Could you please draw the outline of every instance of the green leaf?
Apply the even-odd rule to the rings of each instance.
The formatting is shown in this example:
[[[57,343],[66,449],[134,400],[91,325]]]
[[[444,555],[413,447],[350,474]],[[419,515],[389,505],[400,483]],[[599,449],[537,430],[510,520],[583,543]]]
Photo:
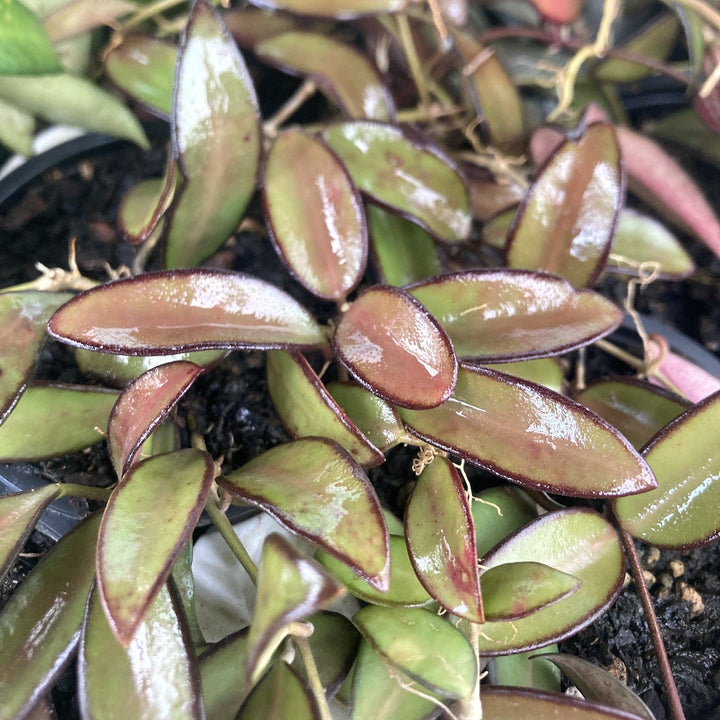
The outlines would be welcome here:
[[[104,439],[103,430],[106,426],[112,408],[117,398],[116,392],[95,388],[76,386],[35,386],[25,391],[17,405],[7,419],[0,427],[0,461],[11,462],[21,460],[32,461],[79,451]]]
[[[486,489],[474,497],[471,509],[474,521],[478,557],[482,559],[496,545],[518,529],[536,518],[537,514],[534,500],[523,491],[513,486],[505,485]]]
[[[171,582],[177,591],[178,598],[182,607],[182,611],[187,627],[188,642],[196,654],[200,652],[207,647],[197,616],[195,597],[195,586],[194,577],[192,573],[193,547],[192,541],[188,541],[181,551],[171,571]]]
[[[4,145],[12,152],[24,156],[29,156],[33,154],[33,139],[35,132],[35,121],[32,115],[24,112],[11,104],[0,100],[0,144]]]
[[[698,116],[693,108],[685,108],[667,116],[653,124],[652,135],[663,143],[685,149],[716,166],[720,163],[720,134],[709,128]]]
[[[310,539],[342,561],[380,590],[387,588],[389,575],[389,554],[388,537],[378,498],[364,472],[338,444],[325,438],[307,438],[280,445],[264,453],[236,471],[218,479],[218,483],[230,494],[265,510],[289,529]]]
[[[98,569],[98,586],[101,598],[115,635],[122,644],[129,645],[154,599],[170,573],[174,563],[191,534],[208,498],[214,476],[213,460],[208,454],[195,449],[155,456],[133,467],[113,493],[106,507],[98,541],[97,565]]]
[[[207,720],[234,720],[239,708],[249,689],[246,679],[245,669],[247,660],[248,640],[248,627],[234,633],[212,647],[199,658],[200,673],[203,702]]]
[[[467,239],[471,228],[471,220],[468,191],[464,180],[450,160],[443,156],[438,149],[423,137],[397,126],[375,122],[357,121],[331,125],[323,134],[324,138],[345,164],[353,179],[361,191],[377,202],[410,217],[440,240],[451,243]]]
[[[120,354],[157,355],[215,348],[253,348],[258,349],[319,347],[325,343],[324,332],[307,310],[287,294],[273,285],[247,275],[209,270],[183,270],[145,274],[99,287],[78,296],[61,308],[49,321],[48,330],[52,336],[76,346]]]
[[[392,665],[432,690],[449,697],[458,698],[466,697],[474,688],[478,670],[473,650],[464,635],[445,619],[430,611],[420,608],[387,608],[368,606],[356,613],[352,620],[370,644]]]
[[[80,630],[90,587],[95,574],[95,542],[100,520],[100,515],[93,515],[69,533],[45,556],[11,597],[0,614],[0,719],[12,720],[25,714],[35,702],[49,692],[52,686],[70,660],[80,637]]]
[[[714,430],[720,420],[720,393],[716,393],[681,415],[656,436],[642,453],[657,477],[658,487],[635,498],[629,498],[615,504],[615,512],[623,528],[636,537],[662,547],[685,548],[706,544],[720,536],[720,517],[707,509],[717,507],[720,502],[720,457]]]
[[[481,363],[487,368],[542,385],[549,389],[562,394],[565,387],[565,380],[561,361],[554,357],[549,357],[506,363],[493,364],[489,363]]]
[[[192,6],[178,60],[173,97],[172,128],[180,168],[185,180],[177,192],[168,223],[165,252],[165,267],[196,266],[215,252],[235,231],[255,190],[261,150],[259,106],[253,85],[241,54],[214,8],[205,0],[196,0]]]
[[[301,29],[303,19],[296,16],[284,13],[279,13],[249,5],[240,7],[236,6],[225,10],[222,14],[223,21],[241,47],[252,50],[262,41],[283,33]]]
[[[378,395],[398,405],[414,408],[434,407],[444,402],[452,393],[457,375],[457,362],[452,345],[446,334],[424,307],[406,292],[391,286],[373,286],[356,299],[342,317],[336,328],[333,343],[338,358],[358,381]]]
[[[624,575],[624,556],[616,532],[608,522],[590,510],[576,508],[546,514],[526,526],[495,548],[483,561],[484,567],[493,568],[506,563],[535,562],[541,557],[545,564],[580,580],[582,584],[578,590],[567,597],[543,608],[532,614],[512,621],[486,622],[479,640],[481,655],[501,655],[534,649],[565,638],[589,624],[611,604],[619,592]]]
[[[645,462],[622,436],[606,422],[584,408],[561,395],[534,384],[483,368],[462,365],[454,394],[445,404],[429,410],[400,410],[400,415],[410,430],[423,439],[522,485],[556,493],[581,497],[614,496],[641,492],[656,486],[653,474]]]
[[[127,648],[116,639],[106,617],[97,589],[92,593],[88,606],[78,664],[80,699],[84,716],[96,720],[114,720],[119,717],[138,718],[152,718],[156,720],[199,720],[204,717],[200,699],[196,662],[188,641],[179,598],[162,585]]]
[[[58,72],[62,70],[57,57],[42,25],[36,15],[18,0],[4,0],[0,15],[0,75],[35,75]]]
[[[295,278],[315,295],[341,303],[360,281],[365,269],[368,245],[366,224],[360,196],[343,165],[324,143],[298,129],[290,129],[280,134],[273,144],[266,160],[263,199],[272,239],[279,253]]]
[[[129,14],[138,8],[137,3],[126,0],[70,0],[44,19],[44,28],[49,38],[55,45],[105,26],[113,26],[118,19]]]
[[[616,330],[622,319],[622,313],[613,303],[592,291],[575,289],[566,281],[555,276],[533,272],[506,270],[479,270],[442,275],[410,286],[406,289],[425,306],[447,332],[459,357],[485,363],[526,359],[562,353],[590,343]]]
[[[479,623],[483,622],[483,601],[481,597],[475,541],[475,530],[466,491],[455,468],[446,458],[437,457],[422,472],[406,506],[404,523],[409,554],[418,577],[431,596],[452,614]]]
[[[402,11],[407,6],[407,0],[336,0],[331,4],[318,0],[262,0],[262,7],[273,9],[283,10],[301,15],[308,15],[314,17],[326,17],[338,19],[349,19],[364,15],[375,15],[385,13]]]
[[[560,692],[561,686],[561,674],[558,668],[550,663],[532,661],[536,655],[529,653],[516,653],[516,654],[493,657],[488,666],[489,679],[492,685],[516,686],[544,690],[551,692]],[[557,644],[547,646],[550,652],[557,651]]]
[[[362,433],[330,395],[306,359],[300,353],[292,354],[280,350],[267,354],[267,370],[268,388],[272,401],[285,428],[293,438],[312,436],[321,436],[334,440],[351,454],[354,460],[363,467],[377,466],[384,462],[385,457]]]

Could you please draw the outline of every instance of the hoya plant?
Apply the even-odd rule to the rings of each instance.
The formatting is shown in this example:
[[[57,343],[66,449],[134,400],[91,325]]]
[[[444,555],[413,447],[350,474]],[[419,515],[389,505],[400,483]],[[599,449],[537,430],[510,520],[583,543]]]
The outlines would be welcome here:
[[[0,36],[0,110],[32,129],[35,117],[66,121],[149,145],[141,122],[108,88],[124,93],[134,111],[167,119],[165,171],[131,187],[116,217],[134,261],[99,278],[81,272],[72,249],[70,272],[44,268],[42,277],[0,292],[0,460],[33,462],[104,443],[114,475],[93,487],[62,481],[0,498],[0,569],[8,571],[44,510],[63,497],[85,497],[96,508],[43,558],[0,611],[0,720],[51,713],[48,696],[63,670],[75,664],[81,717],[264,718],[506,718],[512,714],[653,720],[643,701],[604,671],[554,646],[602,615],[621,591],[627,558],[647,611],[673,718],[684,717],[635,549],[635,540],[680,550],[712,542],[720,533],[715,427],[720,408],[719,381],[672,352],[663,338],[648,335],[632,304],[639,287],[692,274],[695,262],[670,228],[673,224],[720,254],[720,222],[701,190],[664,148],[627,124],[619,89],[659,72],[694,95],[681,120],[711,137],[717,130],[716,62],[720,15],[701,0],[625,9],[620,2],[533,2],[485,9],[449,2],[409,5],[401,0],[294,0],[218,9],[204,0],[186,4],[66,3],[45,17],[12,0]],[[237,466],[231,448],[214,455],[181,403],[233,353],[262,352],[268,396],[289,438]],[[250,623],[222,637],[211,637],[196,613],[192,555],[200,518],[208,518],[238,562],[228,571],[249,578],[255,588]],[[102,55],[105,87],[71,74],[61,50],[106,23],[115,28]],[[287,269],[276,283],[219,263],[220,255],[245,243],[262,243]],[[86,384],[69,386],[36,381],[38,358],[49,341],[71,347]],[[278,522],[254,560],[225,514],[232,505],[249,505]],[[637,376],[583,381],[588,347],[625,360]],[[281,73],[302,79],[269,117],[261,84]],[[643,351],[637,358],[608,339],[627,315],[634,320]],[[377,487],[401,464],[402,487],[393,507],[383,507]],[[622,308],[606,292],[611,272],[627,284]],[[558,668],[585,698],[562,695]],[[323,97],[300,123],[296,112],[320,92]]]

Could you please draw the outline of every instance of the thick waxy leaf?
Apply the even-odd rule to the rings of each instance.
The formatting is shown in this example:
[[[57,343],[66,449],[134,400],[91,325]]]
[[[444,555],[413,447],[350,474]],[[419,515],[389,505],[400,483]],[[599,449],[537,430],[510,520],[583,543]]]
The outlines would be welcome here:
[[[561,686],[561,674],[558,668],[550,663],[534,661],[535,653],[530,652],[494,657],[490,662],[488,668],[489,680],[492,685],[498,685],[515,686],[545,690],[549,692],[560,692]],[[556,652],[558,648],[557,644],[553,644],[547,647],[548,652]]]
[[[166,267],[196,265],[214,253],[234,232],[255,189],[261,149],[258,103],[253,85],[241,54],[213,8],[204,0],[197,0],[193,5],[178,59],[173,98],[172,125],[178,161],[185,180],[176,197],[168,227],[165,259]]]
[[[550,22],[557,24],[566,24],[571,23],[576,20],[582,8],[584,0],[530,0],[541,15]]]
[[[320,720],[320,715],[316,703],[305,686],[292,668],[283,661],[279,661],[273,665],[267,674],[253,689],[237,715],[236,720],[285,720],[291,717],[295,720]]]
[[[187,626],[188,641],[197,654],[207,646],[198,620],[196,609],[196,595],[194,577],[192,573],[193,549],[193,543],[190,541],[185,544],[173,566],[170,577],[169,583],[177,590],[177,594]]]
[[[544,386],[559,393],[563,393],[565,382],[564,375],[561,363],[558,359],[552,357],[508,363],[491,364],[482,363],[485,367],[533,382]]]
[[[132,468],[110,498],[102,522],[97,552],[98,586],[103,603],[115,635],[126,646],[130,643],[152,602],[170,573],[172,566],[192,532],[208,497],[214,475],[213,460],[208,454],[195,449],[189,449],[152,457]]]
[[[0,76],[0,98],[31,114],[36,115],[50,122],[73,125],[87,130],[106,134],[130,140],[145,148],[150,145],[136,116],[116,98],[88,80],[65,72],[51,75],[29,76]]]
[[[202,655],[199,659],[199,665],[203,702],[207,720],[233,720],[248,690],[245,671],[247,659],[247,641],[248,627],[229,636]]]
[[[613,303],[590,291],[575,291],[569,283],[555,276],[530,272],[506,270],[486,270],[444,275],[411,286],[406,289],[424,305],[448,333],[458,356],[485,362],[516,360],[562,353],[591,342],[617,329],[622,319],[622,313]]]
[[[369,605],[356,613],[352,620],[373,647],[391,664],[432,690],[450,697],[464,698],[473,690],[478,671],[476,660],[472,649],[466,637],[445,619],[430,611],[420,608],[384,608]]]
[[[338,41],[319,33],[295,31],[272,36],[258,43],[254,48],[255,53],[264,61],[276,65],[290,72],[311,77],[322,90],[339,105],[346,114],[353,118],[364,118],[385,121],[393,119],[396,113],[393,98],[381,79],[377,70],[366,57],[349,45]]]
[[[619,378],[612,380],[599,381],[592,384],[575,397],[577,401],[602,417],[623,433],[633,444],[636,449],[640,449],[662,428],[688,409],[688,403],[684,403],[681,399],[647,383],[627,378]]]
[[[380,396],[398,405],[414,408],[434,407],[444,402],[452,393],[457,378],[457,361],[451,344],[445,332],[429,314],[426,309],[406,292],[390,286],[374,286],[362,294],[342,317],[335,331],[333,342],[338,358],[361,383]]]
[[[313,293],[323,298],[340,301],[358,284],[364,271],[367,257],[367,230],[360,196],[341,162],[322,142],[295,128],[282,133],[275,142],[267,158],[263,191],[263,198],[272,238],[279,253],[296,278]]]
[[[611,604],[619,592],[624,574],[624,556],[616,532],[608,522],[592,511],[578,508],[549,513],[532,522],[493,550],[483,561],[484,567],[493,568],[504,563],[535,562],[541,557],[545,564],[581,580],[579,589],[567,597],[513,622],[486,622],[479,640],[481,653],[487,655],[503,655],[522,650],[531,650],[565,638],[589,624]]]
[[[483,720],[506,720],[512,717],[534,718],[532,720],[555,720],[559,718],[566,720],[638,720],[637,715],[616,710],[609,707],[559,693],[550,693],[524,688],[488,687],[482,693]]]
[[[112,81],[124,91],[147,107],[154,110],[163,116],[169,118],[171,110],[173,81],[177,56],[177,48],[170,44],[150,36],[131,35],[124,38],[122,43],[106,55],[105,62],[105,70]]]
[[[50,320],[47,330],[55,337],[76,346],[128,355],[156,355],[214,348],[304,348],[321,346],[325,342],[324,333],[307,311],[282,290],[251,276],[208,270],[154,272],[112,283],[82,294],[61,308]]]
[[[276,35],[300,29],[303,19],[292,15],[262,9],[248,5],[243,7],[233,7],[222,13],[223,22],[241,47],[253,50],[257,44]]]
[[[473,622],[483,623],[483,602],[481,598],[475,541],[475,530],[467,496],[457,471],[447,459],[438,457],[422,471],[406,507],[404,521],[408,550],[419,579],[434,599],[450,612]]]
[[[656,487],[653,474],[645,462],[622,436],[607,423],[586,409],[563,396],[531,383],[479,367],[461,366],[455,391],[452,397],[440,407],[428,410],[400,410],[401,417],[412,432],[430,442],[522,485],[556,493],[583,497],[627,495]]]
[[[402,286],[440,273],[442,269],[433,238],[420,226],[394,213],[371,204],[366,209],[374,256],[381,278],[389,285]]]
[[[48,505],[59,496],[60,488],[58,484],[49,484],[43,487],[25,492],[0,496],[0,580],[2,579],[33,529],[39,517]]]
[[[514,182],[499,182],[487,171],[469,163],[462,166],[463,171],[468,180],[473,218],[477,220],[486,223],[499,214],[517,206],[524,196],[525,191],[522,186]]]
[[[65,293],[34,292],[0,293],[0,422],[14,405],[33,371],[41,345],[45,337],[45,326],[52,313],[61,305],[73,296]]]
[[[483,603],[486,617],[490,621],[513,620],[526,616],[540,609],[569,596],[579,588],[581,583],[577,578],[544,564],[537,562],[517,562],[499,565],[486,571],[482,577]]]
[[[523,491],[515,487],[506,485],[489,488],[475,497],[471,507],[475,527],[478,556],[481,559],[497,544],[518,529],[536,518],[537,514],[534,500]]]
[[[118,642],[108,622],[97,589],[92,593],[88,606],[79,659],[79,690],[83,716],[95,720],[114,720],[121,717],[163,720],[197,720],[203,718],[195,660],[181,618],[179,600],[163,585],[157,594],[127,648]]]
[[[559,668],[581,692],[587,700],[596,702],[634,715],[645,720],[655,720],[654,716],[641,699],[636,695],[622,682],[602,668],[593,663],[574,656],[557,653],[534,655],[535,658],[551,662]]]
[[[0,459],[4,462],[23,460],[32,461],[79,451],[104,439],[103,432],[112,408],[117,398],[117,393],[101,389],[76,386],[38,386],[29,388],[22,396],[16,407],[0,427]]]
[[[304,356],[280,351],[268,353],[267,360],[268,389],[274,405],[288,433],[293,437],[321,436],[334,440],[349,452],[355,461],[363,467],[375,466],[384,462],[384,455],[362,433],[330,395]]]
[[[108,25],[112,26],[117,19],[127,15],[137,8],[136,3],[128,0],[72,0],[45,18],[44,27],[51,41],[55,44],[78,36],[100,27]]]
[[[341,158],[360,190],[376,201],[413,219],[442,241],[453,242],[466,239],[470,231],[471,221],[468,190],[463,179],[449,160],[420,135],[411,135],[400,127],[381,123],[356,121],[333,125],[324,132],[323,137]]]
[[[312,540],[349,566],[379,589],[387,589],[389,574],[389,552],[387,532],[377,497],[368,479],[349,454],[333,441],[322,438],[309,438],[295,441],[273,448],[229,475],[219,478],[218,483],[229,493],[265,510],[288,528]]]
[[[718,508],[720,501],[720,458],[715,430],[720,419],[720,393],[716,393],[678,418],[659,434],[644,450],[645,458],[657,477],[658,487],[640,496],[617,501],[615,511],[623,528],[635,536],[659,546],[683,548],[705,544],[720,536],[720,516],[715,512],[709,512],[708,508]]]
[[[159,366],[147,372],[135,381],[121,394],[112,410],[108,425],[108,448],[117,476],[122,477],[129,467],[142,443],[167,415],[201,372],[202,368],[189,362],[178,361]]]
[[[609,124],[597,123],[588,127],[580,141],[568,140],[556,151],[540,173],[521,203],[508,241],[507,260],[511,267],[546,270],[564,277],[575,287],[591,285],[601,272],[610,249],[619,213],[624,201],[624,179],[619,146],[613,129]]]
[[[36,75],[61,71],[61,66],[44,29],[36,15],[18,0],[4,0],[0,25],[0,75]]]
[[[0,144],[4,145],[11,151],[20,155],[29,156],[33,154],[33,139],[35,131],[35,121],[32,115],[21,111],[13,105],[0,100]]]
[[[250,683],[255,684],[265,670],[275,651],[287,634],[291,623],[302,621],[341,597],[345,591],[320,565],[304,556],[280,534],[270,534],[263,545],[258,577],[256,606],[249,632],[246,668]]]
[[[10,598],[0,615],[0,719],[13,720],[21,715],[48,692],[70,658],[80,637],[80,631],[89,589],[95,573],[95,541],[101,516],[95,515],[86,520],[62,539],[35,568]]]
[[[255,0],[254,4],[266,8],[282,10],[297,14],[338,19],[348,19],[369,14],[373,15],[399,11],[405,8],[408,0],[337,0],[331,4],[318,0]]]

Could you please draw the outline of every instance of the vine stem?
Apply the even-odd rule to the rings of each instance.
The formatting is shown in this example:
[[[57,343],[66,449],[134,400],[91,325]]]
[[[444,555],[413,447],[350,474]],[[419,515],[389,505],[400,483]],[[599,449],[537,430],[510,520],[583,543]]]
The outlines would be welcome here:
[[[455,708],[458,720],[482,720],[483,714],[481,701],[480,680],[479,666],[473,689],[469,696],[459,701]],[[480,629],[478,623],[472,622],[468,622],[468,629],[466,635],[470,643],[476,658],[479,664],[479,639]]]
[[[266,137],[273,139],[277,136],[279,127],[288,119],[317,91],[317,85],[312,79],[306,79],[297,89],[293,94],[282,106],[275,115],[263,124],[263,131]]]
[[[293,636],[293,641],[303,661],[311,691],[317,702],[320,715],[320,720],[332,720],[332,717],[313,654],[308,641],[306,637]]]
[[[103,488],[91,486],[87,486],[73,483],[58,483],[60,490],[60,497],[66,496],[73,497],[85,497],[83,498],[105,502],[108,500],[114,489],[114,486],[110,488]]]
[[[417,88],[422,106],[428,106],[430,102],[429,92],[427,86],[422,64],[413,39],[412,33],[407,15],[403,14],[396,15],[397,26],[404,53],[405,53],[414,82]]]
[[[257,584],[258,569],[243,544],[235,533],[230,522],[226,516],[215,503],[214,499],[210,499],[207,503],[205,509],[208,515],[235,556],[246,571],[255,585]]]
[[[613,515],[614,524],[620,535],[641,602],[643,607],[654,648],[658,659],[663,684],[667,693],[671,716],[672,720],[686,720],[670,664],[658,621],[649,592],[645,584],[640,560],[632,536],[621,527],[617,517]]]

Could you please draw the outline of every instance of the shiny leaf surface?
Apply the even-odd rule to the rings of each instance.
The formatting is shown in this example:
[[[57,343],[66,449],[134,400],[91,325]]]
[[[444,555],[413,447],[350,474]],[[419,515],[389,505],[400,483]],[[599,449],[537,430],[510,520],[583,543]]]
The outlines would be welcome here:
[[[267,354],[267,370],[268,388],[272,401],[285,428],[292,437],[322,436],[334,440],[351,454],[354,460],[363,467],[376,466],[384,462],[384,456],[362,433],[330,395],[304,356],[280,351]]]
[[[576,288],[593,284],[604,266],[614,234],[619,212],[624,202],[624,179],[622,171],[620,150],[614,129],[609,124],[597,123],[589,126],[580,141],[567,140],[553,155],[538,176],[521,203],[508,241],[507,260],[511,267],[545,270],[564,277]]]
[[[536,385],[479,367],[461,366],[454,395],[440,407],[428,410],[400,410],[401,416],[411,431],[428,441],[522,485],[556,493],[581,497],[612,496],[641,492],[656,486],[653,474],[645,462],[622,436],[606,422],[563,396]]]
[[[406,506],[404,523],[408,550],[419,579],[433,598],[452,614],[479,623],[483,623],[483,601],[481,597],[475,543],[475,530],[467,496],[457,471],[446,458],[437,457],[422,472]]]
[[[78,642],[88,594],[95,572],[95,541],[101,516],[95,514],[66,535],[40,562],[10,598],[0,614],[0,719],[13,720],[24,713],[50,690],[55,681],[69,661]]]
[[[318,0],[256,0],[255,4],[261,7],[278,10],[283,10],[301,15],[305,15],[338,19],[349,19],[369,14],[373,15],[399,11],[405,8],[408,0],[336,0],[331,4]]]
[[[593,621],[610,605],[619,592],[624,575],[624,557],[617,534],[608,522],[592,511],[577,508],[546,514],[526,526],[497,547],[485,557],[483,564],[489,569],[505,563],[534,562],[541,556],[544,563],[579,579],[582,584],[576,592],[526,617],[517,619],[512,622],[487,622],[483,627],[483,635],[479,640],[481,654],[501,655],[523,650],[531,650],[567,637]]]
[[[218,483],[230,494],[262,508],[288,528],[312,540],[349,566],[379,589],[387,588],[389,552],[387,532],[377,497],[368,479],[349,454],[333,441],[321,438],[309,438],[294,441],[273,448],[229,475],[219,478]]]
[[[561,692],[561,674],[558,668],[547,662],[532,661],[536,653],[528,652],[494,657],[489,666],[489,678],[492,685],[498,685],[515,686],[545,690],[549,692]],[[557,651],[557,644],[552,644],[546,649],[550,652]]]
[[[563,393],[565,382],[561,360],[551,357],[507,363],[492,364],[481,363],[487,368],[542,385],[559,393]]]
[[[179,614],[179,601],[163,586],[159,590],[127,648],[118,642],[108,622],[97,589],[91,594],[80,648],[79,665],[79,694],[84,717],[94,720],[114,720],[121,717],[161,720],[198,720],[203,717],[195,659]]]
[[[341,301],[358,284],[364,271],[367,257],[367,229],[360,197],[343,165],[324,143],[298,129],[289,129],[278,136],[267,157],[263,190],[263,200],[273,241],[280,255],[298,281],[320,298]]]
[[[463,179],[449,160],[442,156],[437,148],[418,135],[411,135],[399,127],[382,123],[357,121],[331,125],[322,136],[341,158],[360,190],[379,203],[410,217],[439,239],[450,243],[466,239],[470,231],[471,221],[468,190]]]
[[[247,659],[247,642],[248,628],[246,627],[216,644],[199,658],[199,665],[203,702],[207,720],[234,720],[248,689],[245,670]]]
[[[554,276],[530,272],[506,270],[480,270],[444,275],[411,286],[406,289],[425,306],[447,332],[459,357],[488,362],[515,360],[562,353],[589,343],[613,331],[621,323],[622,313],[612,302],[590,291],[575,291],[569,283]]]
[[[4,0],[0,25],[0,75],[36,75],[61,71],[61,66],[44,29],[37,16],[19,0]]]
[[[452,393],[457,375],[457,361],[447,335],[422,305],[404,291],[390,286],[374,286],[360,296],[342,317],[335,331],[333,342],[338,358],[359,381],[378,395],[398,405],[415,408],[434,407],[444,402]]]
[[[473,688],[478,670],[476,661],[471,647],[464,635],[445,619],[430,611],[420,608],[383,608],[369,605],[356,613],[352,620],[372,646],[391,664],[432,690],[445,695],[459,698],[467,696]]]
[[[121,394],[112,410],[108,425],[108,448],[116,473],[120,479],[127,471],[142,443],[169,413],[174,406],[189,388],[197,376],[202,372],[202,368],[189,362],[179,361],[162,365],[150,370],[128,386]]]
[[[479,494],[473,502],[471,508],[475,527],[478,556],[481,560],[492,548],[522,526],[534,520],[537,516],[534,500],[522,490],[513,486],[505,485],[486,489]]]
[[[714,430],[720,420],[720,393],[716,393],[683,414],[656,436],[643,452],[646,460],[655,473],[658,483],[657,489],[615,504],[615,512],[623,528],[635,536],[662,547],[687,548],[707,543],[720,536],[720,520],[717,513],[708,512],[708,508],[716,508],[720,502],[720,458]]]
[[[50,320],[47,330],[56,338],[77,346],[121,354],[140,355],[156,355],[214,348],[259,348],[317,347],[324,343],[323,331],[305,309],[283,291],[261,280],[245,275],[207,270],[150,273],[102,286],[77,297],[60,309]]]
[[[114,633],[120,642],[127,646],[135,635],[152,602],[170,573],[172,566],[191,534],[208,498],[214,475],[213,460],[208,454],[195,449],[187,449],[176,452],[152,457],[132,468],[110,498],[105,511],[98,541],[97,564],[100,595]]]
[[[179,165],[185,180],[179,189],[171,212],[166,238],[165,267],[195,266],[214,253],[234,232],[255,189],[261,151],[258,102],[252,82],[240,52],[212,6],[203,0],[193,4],[179,55],[175,78],[172,115],[172,128]]]

